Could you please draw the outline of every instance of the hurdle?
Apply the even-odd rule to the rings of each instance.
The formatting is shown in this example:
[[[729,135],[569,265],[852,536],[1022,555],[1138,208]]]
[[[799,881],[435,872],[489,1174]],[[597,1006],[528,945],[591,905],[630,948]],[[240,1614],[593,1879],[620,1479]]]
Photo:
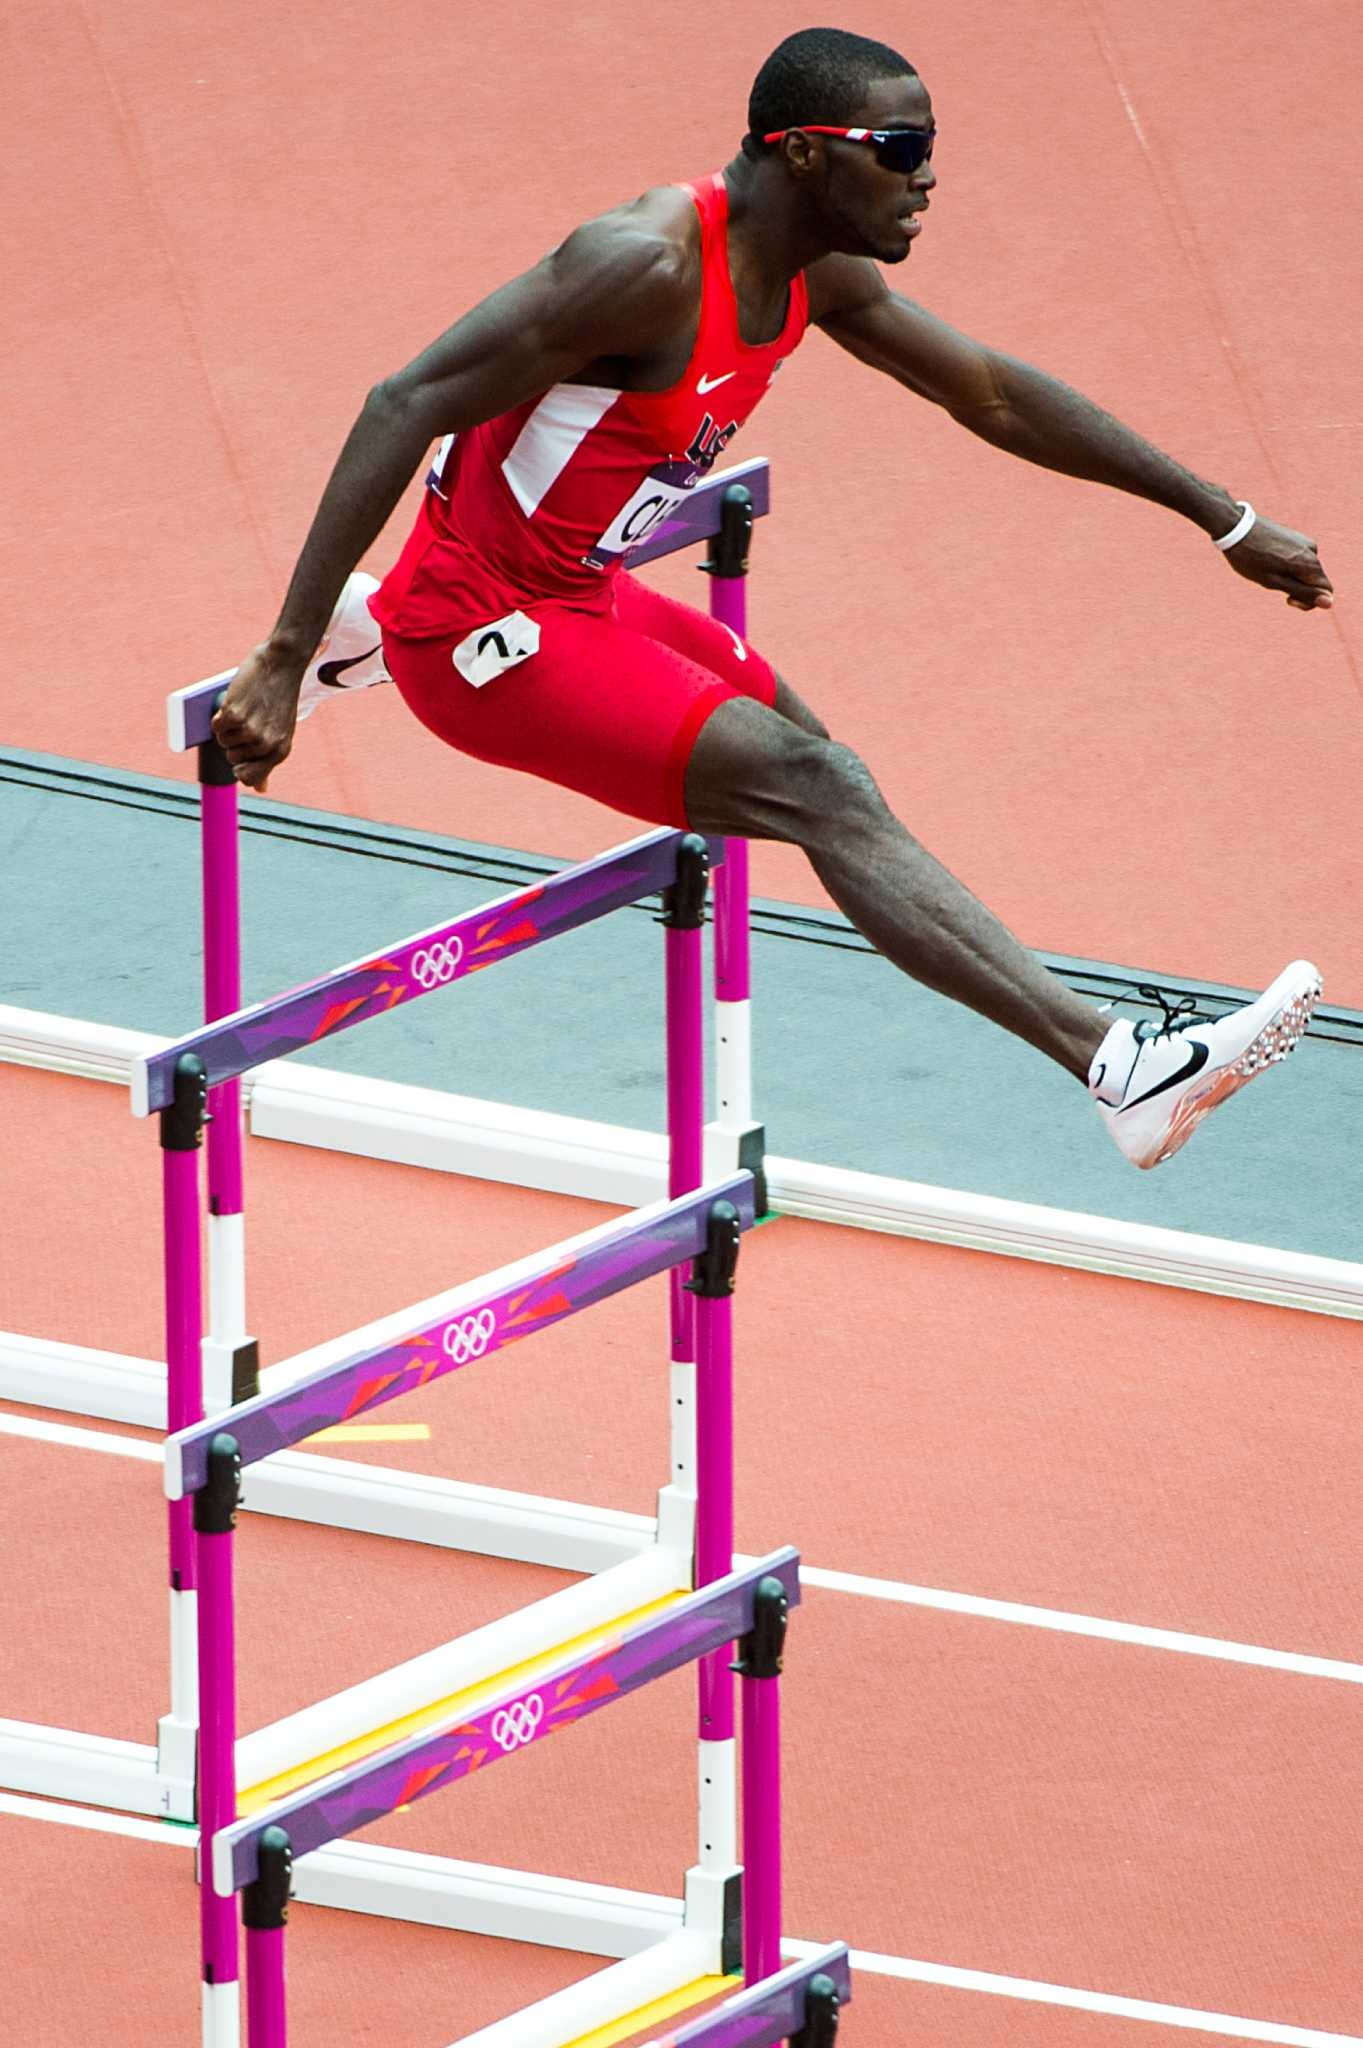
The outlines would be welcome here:
[[[210,1021],[234,1012],[241,1003],[238,823],[239,789],[230,765],[213,738],[211,721],[233,669],[170,695],[167,702],[168,742],[173,752],[197,751],[200,788],[205,1017]],[[716,1117],[703,1134],[707,1172],[740,1164],[755,1174],[760,1208],[765,1212],[764,1133],[752,1115],[748,850],[746,840],[729,840],[715,882]],[[246,1329],[239,1081],[224,1082],[212,1103],[208,1145],[210,1313],[204,1348],[205,1394],[211,1408],[222,1408],[255,1384],[259,1351]],[[770,475],[765,457],[717,473],[676,504],[660,499],[628,559],[631,570],[705,541],[712,616],[740,638],[746,631],[746,576],[753,523],[770,509]]]
[[[219,1831],[213,1836],[208,1881],[234,1938],[238,1894],[246,1930],[248,2048],[286,2048],[284,1937],[293,1860],[365,1824],[469,1777],[635,1691],[654,1678],[738,1641],[744,1696],[744,1804],[754,1829],[743,1922],[743,1969],[755,2009],[784,2004],[778,1988],[780,1907],[779,1807],[769,1817],[768,1803],[779,1797],[777,1699],[787,1611],[798,1598],[797,1559],[789,1548],[728,1576],[590,1653],[568,1656],[535,1678],[501,1685],[480,1700],[458,1703],[440,1726]],[[695,2003],[715,1994],[715,1945],[686,1931],[666,1939],[667,1956],[631,1960],[464,2038],[462,2048],[553,2048],[602,2026],[622,2026],[661,1997]],[[232,1434],[217,1430],[209,1447],[203,1492],[219,1496],[200,1522],[219,1530],[228,1515],[238,1456]],[[810,1979],[826,1974],[807,1964],[797,1974],[811,1997]]]
[[[470,2038],[484,2048],[553,2048],[668,1997],[708,1998],[741,1962],[749,1985],[780,1967],[779,1678],[787,1612],[799,1598],[797,1556],[788,1548],[743,1569],[709,1575],[698,1551],[695,1588],[622,1619],[610,1630],[545,1651],[393,1725],[296,1782],[292,1777],[243,1795],[250,1812],[236,1818],[232,1542],[242,1473],[250,1464],[311,1431],[319,1414],[353,1413],[429,1383],[434,1361],[408,1347],[405,1367],[370,1352],[168,1439],[165,1488],[174,1503],[192,1495],[200,1597],[200,1836],[205,2048],[235,2043],[238,2031],[236,1894],[246,1892],[248,2048],[285,2048],[283,1937],[292,1860],[498,1761],[686,1663],[699,1661],[701,1750],[713,1749],[716,1729],[732,1723],[732,1684],[724,1652],[738,1641],[744,1689],[743,1812],[752,1879],[742,1903],[731,1816],[707,1815],[700,1865],[689,1876],[683,1929],[647,1951]],[[740,1229],[751,1217],[751,1179],[743,1174],[729,1191],[748,1203],[746,1216],[721,1188],[637,1217],[602,1240],[574,1278],[584,1305],[682,1259],[692,1262],[697,1299],[697,1358],[720,1382],[730,1354],[730,1298]],[[443,1329],[463,1332],[486,1310],[536,1327],[544,1293],[480,1282]],[[731,1476],[724,1468],[725,1429],[717,1405],[709,1434],[719,1454],[701,1497],[707,1522],[717,1529],[725,1518]]]
[[[740,1234],[756,1219],[755,1177],[746,1169],[703,1187],[703,1028],[701,945],[710,862],[724,851],[695,834],[661,830],[258,1004],[217,1019],[138,1062],[131,1087],[134,1113],[159,1118],[162,1155],[169,1413],[176,1426],[166,1446],[172,1629],[172,1707],[161,1729],[167,1768],[192,1772],[204,1860],[243,1806],[264,1808],[454,1711],[467,1719],[469,1689],[568,1649],[582,1655],[599,1631],[618,1632],[732,1573],[732,1295]],[[337,1340],[339,1351],[204,1420],[198,1159],[209,1103],[254,1066],[330,1036],[654,894],[664,901],[669,1198]],[[233,1464],[258,1464],[323,1428],[485,1357],[620,1289],[666,1270],[669,1280],[673,1468],[649,1551],[238,1742],[232,1719],[230,1592],[207,1475],[207,1446],[228,1433]],[[702,1934],[722,1964],[738,1883],[733,1684],[715,1644],[699,1652],[700,1863],[687,1876],[681,1933],[688,1970]],[[212,1885],[201,1886],[205,2048],[236,2039],[236,1953]],[[778,1822],[754,1805],[747,1831],[767,1867],[779,1862]],[[775,1752],[754,1704],[747,1745],[758,1760]],[[637,1955],[621,1966],[632,1986],[649,1967]],[[749,1777],[760,1785],[771,1769],[756,1762]],[[779,1949],[749,1976],[771,1973]]]
[[[646,1573],[663,1552],[690,1546],[675,1486],[662,1488],[652,1518],[300,1452],[286,1452],[259,1468],[248,1505],[252,1510],[595,1574],[632,1560]],[[171,1314],[166,1345],[184,1360],[184,1370],[101,1354],[42,1357],[41,1374],[61,1379],[60,1404],[81,1412],[178,1428],[338,1357],[341,1338],[262,1369],[257,1341],[247,1332],[241,1070],[214,1074],[199,1113],[207,1118],[208,1312],[195,1366],[185,1355],[199,1308],[186,1300]],[[193,1627],[173,1576],[169,1711],[158,1720],[155,1747],[32,1723],[0,1722],[0,1782],[16,1790],[184,1819],[193,1817]],[[715,874],[716,1118],[706,1127],[698,1095],[682,1178],[673,1141],[668,1191],[741,1167],[754,1175],[759,1213],[765,1212],[762,1129],[752,1119],[746,843],[730,840],[710,847]],[[205,1017],[214,1025],[238,1014],[241,1002],[238,786],[211,732],[211,717],[231,670],[170,696],[167,719],[173,748],[199,750]],[[339,974],[368,972],[366,988],[349,990],[347,1024],[393,1006],[383,978],[394,963],[414,980],[403,1001],[522,949],[506,937],[514,923],[561,908],[575,875],[586,895],[582,914],[552,925],[562,931],[618,906],[615,897],[596,899],[602,860],[560,874],[414,939]],[[736,633],[746,627],[745,582],[753,523],[770,509],[769,467],[762,458],[715,474],[669,512],[630,558],[635,566],[704,541],[712,613]],[[620,906],[671,886],[665,857],[655,873],[641,852],[637,894],[619,896]],[[469,962],[453,963],[473,924],[500,915],[505,921]],[[0,1369],[0,1387],[23,1399],[42,1399],[23,1372],[11,1387]],[[270,1051],[253,1044],[251,1069],[289,1049],[284,1039]],[[165,1060],[135,1063],[134,1096],[152,1064],[164,1075]],[[654,834],[629,845],[657,850],[678,835]],[[673,1321],[684,1326],[689,1296],[677,1295]],[[668,1002],[673,1003],[674,954],[668,950]],[[314,1018],[308,1043],[330,1034]],[[669,1100],[680,1084],[669,1062]],[[171,1234],[188,1229],[180,1208]],[[685,971],[699,985],[699,959]]]

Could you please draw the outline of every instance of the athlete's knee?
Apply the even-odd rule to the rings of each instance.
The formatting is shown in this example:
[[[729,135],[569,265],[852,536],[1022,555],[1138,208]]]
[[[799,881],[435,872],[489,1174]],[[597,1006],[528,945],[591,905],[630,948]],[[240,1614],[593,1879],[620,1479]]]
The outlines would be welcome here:
[[[884,801],[866,764],[853,749],[842,743],[809,735],[792,764],[791,785],[800,809],[802,828],[801,843],[812,844],[882,815]]]
[[[686,774],[686,813],[694,830],[780,840],[814,848],[884,812],[883,801],[865,765],[850,748],[812,733],[748,699],[734,699],[720,705],[706,722],[696,742]]]
[[[782,716],[802,730],[824,740],[830,739],[829,730],[818,716],[791,687],[784,677],[778,673],[776,677],[776,693],[773,708]]]

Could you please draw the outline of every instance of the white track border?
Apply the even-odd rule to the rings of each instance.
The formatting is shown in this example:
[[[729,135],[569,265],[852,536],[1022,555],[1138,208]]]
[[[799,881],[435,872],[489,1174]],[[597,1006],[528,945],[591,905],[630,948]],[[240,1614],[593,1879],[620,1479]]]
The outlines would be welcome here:
[[[1038,1629],[1355,1685],[1363,1685],[1363,1663],[1292,1651],[939,1588],[802,1564],[799,1572],[802,1587]],[[0,1412],[0,1434],[162,1464],[161,1446],[143,1440]],[[243,1497],[242,1510],[278,1514],[271,1491],[256,1484],[279,1465],[339,1466],[346,1473],[379,1469],[297,1452],[277,1452],[250,1469],[251,1497]],[[620,1543],[634,1556],[649,1556],[657,1549],[657,1524],[651,1517],[613,1514]],[[757,1559],[736,1552],[733,1568],[744,1569]],[[562,1567],[591,1570],[599,1567]]]
[[[1340,1317],[1363,1319],[1363,1263],[1333,1259],[771,1156],[766,1167],[772,1204],[780,1213]],[[656,1134],[276,1060],[258,1067],[242,1084],[253,1135],[634,1207],[665,1196],[665,1139]],[[0,1004],[0,1061],[129,1085],[132,1063],[172,1041],[162,1037]]]

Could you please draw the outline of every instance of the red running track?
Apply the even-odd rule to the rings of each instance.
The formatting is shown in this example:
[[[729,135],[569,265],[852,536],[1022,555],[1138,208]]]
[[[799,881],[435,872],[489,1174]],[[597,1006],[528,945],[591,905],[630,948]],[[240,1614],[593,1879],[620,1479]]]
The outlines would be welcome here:
[[[797,1542],[807,1564],[1350,1660],[1356,1653],[1347,1535],[1359,1450],[1348,1425],[1354,1331],[1343,1323],[781,1219],[746,1241],[739,1288],[739,1545]],[[787,1706],[788,1931],[900,1957],[1347,2034],[1358,2032],[1353,1946],[1358,1858],[1355,1685],[814,1588],[793,1625]],[[0,1641],[24,1646],[5,1679],[6,1713],[145,1741],[164,1702],[163,1516],[156,1467],[5,1436],[7,1486],[27,1568],[6,1575]],[[597,1206],[255,1141],[249,1149],[254,1322],[274,1358],[599,1218]],[[427,1445],[346,1446],[344,1453],[646,1511],[664,1459],[663,1291],[650,1285],[403,1406],[433,1429]],[[21,1330],[151,1354],[157,1347],[155,1139],[107,1086],[0,1069],[14,1173],[0,1209],[9,1320]],[[559,1579],[541,1570],[248,1516],[241,1535],[241,1725],[258,1724],[534,1597]],[[680,1675],[557,1743],[383,1826],[393,1843],[674,1894],[693,1845],[690,1687]],[[169,2037],[194,2000],[189,1890],[167,1844],[116,1840],[0,1814],[22,1874],[16,1992],[37,2048],[65,2041],[97,2011],[101,2043],[145,2041],[149,2017]],[[328,2039],[340,1990],[357,2038],[443,2041],[579,1972],[581,1961],[301,1909],[291,1946],[299,2039]],[[1136,2023],[862,1974],[848,2041],[1113,2042]],[[284,1658],[268,1635],[286,1600],[293,1633]],[[628,1827],[601,1785],[628,1786]]]
[[[1357,792],[1363,770],[1359,635],[1348,546],[1363,517],[1363,421],[1355,389],[1363,171],[1353,134],[1359,75],[1356,0],[1286,10],[1269,0],[1044,0],[1012,12],[982,0],[917,13],[868,0],[847,23],[903,44],[933,90],[943,136],[930,226],[896,281],[958,325],[1075,383],[1196,469],[1317,537],[1340,588],[1335,612],[1306,618],[1239,581],[1197,532],[1152,507],[1009,462],[813,336],[739,451],[773,458],[777,509],[759,543],[752,631],[841,736],[864,752],[911,827],[1036,946],[1254,986],[1298,952],[1320,958],[1334,1000],[1363,1002],[1355,933]],[[479,15],[472,63],[466,17],[420,0],[394,0],[380,20],[357,0],[131,10],[114,0],[17,0],[7,65],[7,216],[45,227],[16,241],[0,315],[9,400],[0,433],[11,519],[0,561],[7,627],[1,743],[158,772],[166,690],[222,668],[268,629],[329,466],[368,386],[589,212],[722,163],[734,148],[753,71],[798,18],[779,0],[703,17],[613,0],[513,0]],[[275,789],[285,799],[571,857],[615,841],[620,824],[583,802],[446,754],[389,698],[314,720]],[[767,850],[756,863],[760,893],[812,901],[816,886],[798,855]],[[386,565],[410,515],[405,506],[372,557]],[[695,573],[674,563],[659,581],[695,596]]]

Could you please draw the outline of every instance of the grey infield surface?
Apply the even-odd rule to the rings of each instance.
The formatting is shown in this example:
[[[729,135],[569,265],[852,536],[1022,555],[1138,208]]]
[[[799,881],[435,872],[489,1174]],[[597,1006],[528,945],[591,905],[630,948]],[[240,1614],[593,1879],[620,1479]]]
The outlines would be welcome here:
[[[1291,1060],[1220,1111],[1170,1165],[1144,1176],[1119,1159],[1080,1088],[1046,1061],[979,1018],[909,983],[832,916],[771,904],[756,907],[753,947],[756,1104],[773,1154],[1351,1260],[1363,1252],[1363,1019],[1343,1011],[1321,1021]],[[0,1002],[175,1036],[200,1021],[196,794],[189,785],[38,755],[0,752]],[[662,941],[654,906],[630,909],[296,1056],[309,1063],[639,1128],[662,1128]],[[245,999],[256,1001],[524,884],[552,864],[538,857],[272,803],[252,807],[242,843]],[[1152,973],[1092,964],[1100,993]],[[1069,980],[1088,985],[1082,963],[1060,962]]]

